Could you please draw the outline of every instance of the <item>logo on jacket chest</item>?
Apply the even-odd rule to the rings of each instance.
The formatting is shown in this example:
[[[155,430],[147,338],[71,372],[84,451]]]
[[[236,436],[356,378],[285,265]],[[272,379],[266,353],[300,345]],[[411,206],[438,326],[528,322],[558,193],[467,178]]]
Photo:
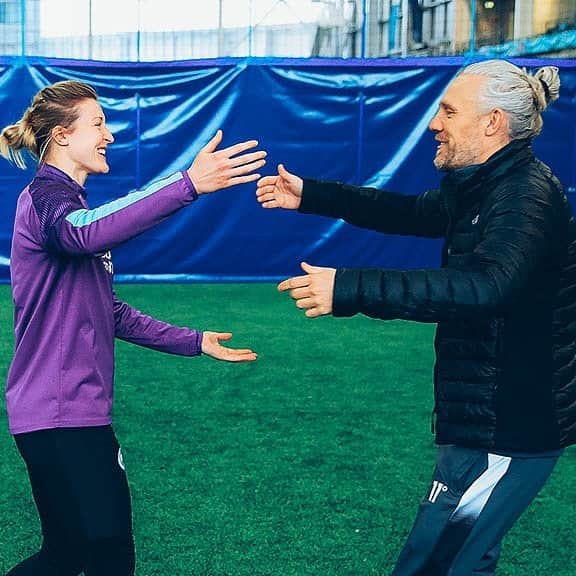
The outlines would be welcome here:
[[[112,256],[110,251],[107,251],[107,252],[101,255],[101,260],[106,271],[111,275],[113,275],[113,269]]]
[[[474,226],[478,223],[479,219],[479,214],[478,214],[472,219],[471,224],[473,226]]]

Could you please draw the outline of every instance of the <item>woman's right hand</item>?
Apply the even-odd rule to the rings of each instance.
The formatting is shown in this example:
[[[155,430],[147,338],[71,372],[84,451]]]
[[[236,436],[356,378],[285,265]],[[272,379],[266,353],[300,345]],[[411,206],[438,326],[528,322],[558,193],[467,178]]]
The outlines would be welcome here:
[[[260,179],[257,183],[257,189],[256,193],[258,202],[265,208],[275,208],[279,207],[287,209],[298,209],[301,205],[303,186],[303,179],[289,172],[284,168],[283,164],[278,164],[278,174],[275,176],[267,176]]]
[[[220,342],[232,339],[232,333],[223,333],[217,332],[205,331],[203,332],[201,349],[203,354],[210,356],[215,359],[231,362],[249,362],[257,360],[257,353],[249,349],[239,349],[223,346]]]
[[[239,184],[252,182],[260,178],[260,174],[253,172],[265,165],[266,151],[246,152],[258,146],[258,140],[252,140],[241,142],[221,150],[216,150],[223,137],[222,130],[218,130],[216,134],[200,151],[187,171],[199,195],[212,192]]]

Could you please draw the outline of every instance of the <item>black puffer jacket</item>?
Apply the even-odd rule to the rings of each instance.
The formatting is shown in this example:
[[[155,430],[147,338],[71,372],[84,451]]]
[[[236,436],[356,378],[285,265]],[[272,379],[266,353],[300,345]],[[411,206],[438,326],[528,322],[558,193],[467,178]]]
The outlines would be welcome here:
[[[380,319],[401,319],[437,323],[435,378],[436,441],[492,450],[535,452],[576,444],[576,223],[560,184],[548,167],[534,157],[529,141],[517,140],[507,145],[483,164],[447,173],[438,190],[412,196],[313,180],[305,180],[301,212],[343,218],[350,223],[387,233],[445,238],[441,269],[425,270],[339,269],[335,278],[334,316],[348,316],[360,313]]]

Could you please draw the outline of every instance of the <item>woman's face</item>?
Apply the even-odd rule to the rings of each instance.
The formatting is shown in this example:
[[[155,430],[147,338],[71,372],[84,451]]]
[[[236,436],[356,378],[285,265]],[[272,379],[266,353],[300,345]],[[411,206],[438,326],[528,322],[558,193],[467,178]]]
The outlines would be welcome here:
[[[103,111],[99,103],[93,99],[84,99],[75,107],[79,117],[69,128],[64,130],[62,135],[65,139],[66,145],[62,147],[68,169],[67,172],[82,185],[89,174],[103,174],[109,171],[106,155],[107,146],[113,142],[114,138],[106,125]]]

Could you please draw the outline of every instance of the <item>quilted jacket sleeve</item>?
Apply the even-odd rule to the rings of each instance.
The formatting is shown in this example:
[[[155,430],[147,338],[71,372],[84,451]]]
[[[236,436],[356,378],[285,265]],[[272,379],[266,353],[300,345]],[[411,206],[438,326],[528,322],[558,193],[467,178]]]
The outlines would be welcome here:
[[[481,238],[463,266],[429,270],[392,270],[370,269],[359,270],[339,269],[336,276],[334,296],[334,316],[349,316],[359,313],[382,319],[404,319],[425,322],[436,322],[497,313],[519,295],[523,288],[554,256],[555,238],[565,230],[559,223],[557,203],[551,200],[554,196],[547,182],[541,180],[524,184],[509,184],[495,193],[493,202],[486,212],[486,224]]]
[[[400,194],[367,187],[358,187],[335,182],[327,182],[305,178],[300,213],[310,213],[342,219],[353,225],[389,234],[409,235],[436,238],[444,236],[448,225],[448,215],[438,190],[429,191],[417,196]]]

